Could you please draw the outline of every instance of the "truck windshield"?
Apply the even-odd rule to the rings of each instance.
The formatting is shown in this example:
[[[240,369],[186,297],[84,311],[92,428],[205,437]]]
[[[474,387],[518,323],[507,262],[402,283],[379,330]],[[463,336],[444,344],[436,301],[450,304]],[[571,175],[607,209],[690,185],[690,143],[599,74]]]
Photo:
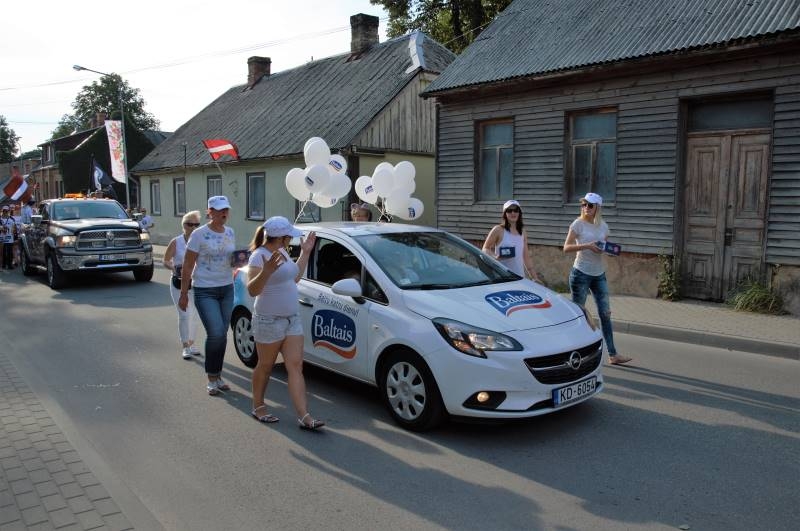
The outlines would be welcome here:
[[[53,219],[62,221],[67,220],[96,218],[123,219],[129,219],[121,205],[112,201],[68,201],[70,202],[56,203],[53,207]]]

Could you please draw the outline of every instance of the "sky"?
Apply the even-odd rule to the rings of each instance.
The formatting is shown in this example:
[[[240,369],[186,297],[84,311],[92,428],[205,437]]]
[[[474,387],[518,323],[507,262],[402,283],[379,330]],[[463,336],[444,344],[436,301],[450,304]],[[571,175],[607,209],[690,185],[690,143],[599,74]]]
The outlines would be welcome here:
[[[380,17],[379,38],[382,43],[386,38],[387,15],[381,7],[371,5],[368,0],[229,0],[225,2],[200,0],[139,0],[135,2],[110,2],[106,0],[40,0],[11,0],[3,3],[3,25],[0,37],[0,113],[19,137],[19,155],[47,141],[63,115],[73,113],[71,104],[83,87],[99,79],[98,73],[72,70],[75,64],[100,72],[120,74],[132,88],[139,89],[147,110],[159,120],[161,131],[173,132],[229,88],[247,82],[247,58],[253,56],[270,57],[272,73],[292,68],[312,60],[348,52],[350,48],[349,16],[362,13]]]

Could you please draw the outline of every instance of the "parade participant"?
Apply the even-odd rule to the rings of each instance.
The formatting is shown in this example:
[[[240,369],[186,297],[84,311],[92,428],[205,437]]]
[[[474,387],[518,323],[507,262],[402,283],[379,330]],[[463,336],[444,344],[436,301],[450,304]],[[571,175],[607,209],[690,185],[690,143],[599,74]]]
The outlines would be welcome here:
[[[206,331],[205,354],[205,368],[208,380],[207,387],[208,394],[213,396],[231,388],[222,380],[221,375],[227,343],[227,334],[233,306],[233,277],[231,267],[231,256],[236,247],[234,230],[225,225],[230,211],[230,204],[226,196],[212,196],[208,201],[208,223],[194,230],[186,244],[181,279],[181,290],[178,305],[181,310],[186,311],[189,303],[189,287],[194,291],[194,304]]]
[[[33,209],[33,205],[35,205],[35,200],[30,198],[22,208],[21,213],[21,222],[24,224],[32,224],[32,216],[34,212]]]
[[[492,256],[497,259],[508,269],[524,278],[530,278],[541,283],[540,278],[534,268],[528,249],[527,234],[524,228],[523,216],[519,202],[513,199],[504,202],[501,223],[491,229],[482,247],[483,252]]]
[[[194,344],[196,324],[194,304],[188,304],[185,311],[179,307],[182,269],[187,243],[193,231],[200,226],[200,211],[193,211],[185,214],[182,219],[182,233],[171,240],[166,248],[163,259],[164,266],[172,271],[172,276],[170,286],[170,293],[177,311],[179,320],[178,325],[179,337],[182,344],[182,357],[186,360],[192,359],[193,354],[199,356],[200,352]]]
[[[285,217],[273,216],[257,229],[250,246],[252,253],[249,260],[248,281],[247,288],[250,295],[255,297],[252,325],[259,360],[252,374],[252,416],[261,422],[270,423],[280,420],[275,415],[268,413],[263,397],[278,353],[282,354],[288,376],[288,390],[296,412],[300,429],[315,430],[324,426],[324,422],[313,418],[307,410],[306,388],[303,373],[303,330],[299,313],[297,285],[305,269],[316,238],[312,231],[301,244],[301,251],[296,263],[292,261],[285,248],[292,238],[303,235]]]
[[[372,213],[367,203],[352,203],[350,212],[352,221],[367,222],[372,220]]]
[[[142,229],[149,232],[152,227],[154,227],[154,223],[151,216],[148,215],[146,208],[142,207],[140,210],[142,217],[140,221],[140,225]]]
[[[601,323],[602,332],[609,357],[609,364],[625,364],[633,359],[617,353],[613,338],[610,303],[603,252],[596,242],[606,242],[610,232],[607,224],[603,221],[601,212],[603,199],[599,194],[589,192],[580,201],[581,215],[571,223],[563,248],[564,253],[577,252],[569,277],[569,284],[573,302],[584,307],[589,290],[591,292],[596,304]]]
[[[13,269],[14,265],[14,249],[19,230],[18,223],[10,214],[10,206],[4,205],[0,212],[0,240],[2,243],[2,269]]]

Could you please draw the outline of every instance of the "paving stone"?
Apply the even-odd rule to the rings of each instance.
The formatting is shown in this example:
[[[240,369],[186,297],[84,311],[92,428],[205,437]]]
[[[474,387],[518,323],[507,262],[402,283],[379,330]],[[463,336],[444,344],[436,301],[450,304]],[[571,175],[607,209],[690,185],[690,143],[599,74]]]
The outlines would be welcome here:
[[[59,489],[55,482],[51,480],[44,482],[35,484],[35,488],[40,497],[44,497],[60,493]]]
[[[110,498],[106,498],[94,501],[93,500],[93,504],[98,513],[105,517],[106,516],[116,513],[121,512],[119,508],[115,502]]]
[[[0,460],[0,468],[5,469],[9,469],[18,467],[22,466],[22,462],[16,455],[16,450],[14,455]]]
[[[54,494],[49,496],[43,497],[41,499],[42,504],[46,511],[50,512],[61,509],[66,508],[67,504],[64,498],[59,494]]]
[[[46,463],[59,459],[60,459],[60,454],[52,448],[52,444],[48,443],[51,448],[40,451],[40,458]]]
[[[118,513],[104,517],[104,520],[108,528],[114,531],[123,531],[130,530],[134,529],[130,522],[125,517],[122,513]]]
[[[59,459],[55,461],[47,462],[46,467],[48,471],[52,474],[62,471],[66,471],[66,465]]]
[[[111,497],[110,496],[106,489],[102,485],[98,484],[96,485],[92,485],[85,488],[86,495],[92,502],[103,499]]]
[[[27,478],[28,474],[24,467],[19,467],[6,470],[5,471],[6,480],[11,482]]]
[[[51,480],[52,476],[50,474],[46,469],[42,468],[42,469],[32,471],[29,476],[29,477],[34,484],[36,484],[47,481]]]
[[[68,463],[67,468],[72,474],[77,475],[89,472],[88,468],[83,462],[79,461],[78,462]]]
[[[15,503],[13,494],[7,489],[3,489],[5,490],[0,491],[0,507],[2,507],[13,504]]]
[[[89,486],[99,484],[98,480],[96,479],[94,475],[89,472],[81,474],[75,475],[76,480],[81,486],[85,488]]]
[[[73,525],[78,523],[78,521],[73,513],[68,508],[64,508],[49,512],[49,515],[56,529],[60,529],[66,526]]]
[[[5,507],[0,508],[0,524],[4,524],[19,520],[21,519],[21,514],[18,508],[14,505],[10,505]]]
[[[38,451],[35,458],[23,460],[23,464],[28,471],[30,472],[41,469],[45,469],[45,464],[38,456]]]
[[[73,475],[67,470],[62,471],[58,472],[52,474],[53,479],[57,484],[61,485],[73,482],[75,479]]]
[[[28,527],[28,531],[54,531],[55,529],[52,524],[48,521],[49,522],[45,522]]]
[[[22,518],[28,527],[29,526],[40,523],[49,521],[47,515],[44,510],[41,506],[36,506],[22,511]]]
[[[76,515],[76,516],[80,523],[84,528],[86,530],[96,529],[105,526],[105,523],[100,515],[95,511],[88,511]]]
[[[66,452],[61,453],[61,458],[64,462],[68,464],[78,462],[82,460],[75,450],[71,450]]]
[[[38,495],[34,491],[25,493],[16,496],[16,504],[19,509],[27,509],[36,506],[40,505],[41,501]]]
[[[26,525],[20,520],[11,523],[0,525],[0,531],[29,531]]]
[[[33,485],[28,479],[20,479],[22,480],[14,481],[10,482],[11,491],[16,495],[23,494],[21,493],[29,492],[34,490]]]
[[[74,482],[61,486],[61,492],[64,497],[68,499],[85,494],[83,490],[77,483]]]
[[[73,451],[72,447],[68,442],[64,441],[65,442],[58,442],[54,443],[54,449],[61,453]]]
[[[81,496],[74,497],[67,500],[67,502],[72,512],[76,513],[80,513],[91,510],[94,508],[86,496],[81,495]]]

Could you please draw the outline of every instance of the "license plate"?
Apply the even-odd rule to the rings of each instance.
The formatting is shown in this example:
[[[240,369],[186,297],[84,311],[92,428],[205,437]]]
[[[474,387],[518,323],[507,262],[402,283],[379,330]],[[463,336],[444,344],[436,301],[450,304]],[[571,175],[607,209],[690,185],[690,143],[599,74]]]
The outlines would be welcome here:
[[[127,255],[123,254],[100,254],[99,257],[100,261],[108,261],[125,260]]]
[[[553,390],[553,397],[554,405],[558,407],[590,395],[594,393],[596,388],[596,377],[592,377],[570,385]]]

